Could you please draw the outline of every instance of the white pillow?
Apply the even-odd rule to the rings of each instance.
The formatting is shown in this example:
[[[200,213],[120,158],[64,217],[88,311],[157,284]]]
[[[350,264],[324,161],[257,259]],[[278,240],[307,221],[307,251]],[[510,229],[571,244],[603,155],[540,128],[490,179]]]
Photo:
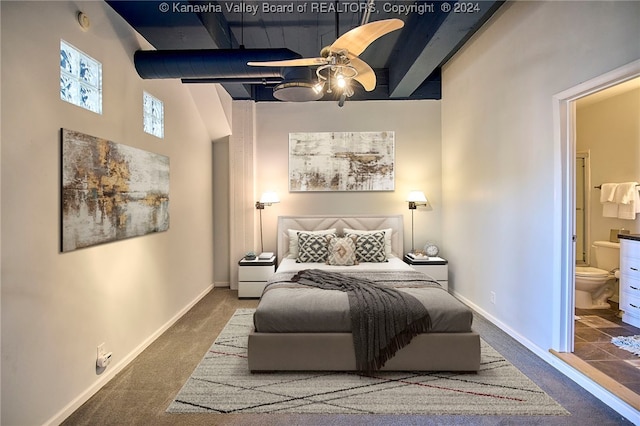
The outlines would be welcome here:
[[[378,232],[384,232],[385,236],[385,253],[387,257],[393,257],[391,241],[392,232],[392,228],[376,230],[358,230],[347,228],[343,228],[344,235],[351,234],[370,234]]]
[[[303,233],[324,235],[327,234],[336,234],[336,227],[331,229],[321,230],[316,231],[296,230],[288,229],[289,241],[289,251],[288,258],[297,259],[299,251],[298,248],[298,232],[303,232]]]

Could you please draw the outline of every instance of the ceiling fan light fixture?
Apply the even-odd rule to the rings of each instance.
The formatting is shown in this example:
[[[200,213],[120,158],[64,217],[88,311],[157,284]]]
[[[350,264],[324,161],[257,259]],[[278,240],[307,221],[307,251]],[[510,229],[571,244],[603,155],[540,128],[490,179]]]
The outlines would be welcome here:
[[[294,81],[290,82],[284,82],[274,87],[273,92],[273,96],[280,101],[291,102],[303,102],[319,100],[322,96],[322,91],[317,92],[314,84],[310,82]]]
[[[367,91],[373,91],[377,82],[374,70],[363,60],[358,57],[369,45],[379,38],[404,26],[404,22],[396,17],[373,22],[364,23],[357,27],[348,31],[338,38],[329,46],[323,48],[320,53],[320,57],[277,61],[251,61],[246,64],[252,66],[275,67],[316,67],[317,81],[323,83],[325,92],[329,94],[333,92],[334,86],[339,86],[341,93],[341,104],[345,103],[343,98],[352,96],[354,92],[350,85],[350,80],[355,79]],[[310,87],[316,96],[315,87]],[[332,74],[336,81],[332,83]],[[336,18],[336,34],[338,28]]]
[[[350,97],[353,96],[354,92],[354,91],[350,85],[347,85],[344,89],[343,93],[344,93],[346,97]]]
[[[348,63],[336,63],[319,66],[316,70],[316,74],[318,78],[317,90],[324,91],[328,94],[332,94],[336,90],[348,97],[352,96],[354,92],[351,86],[351,80],[355,78],[358,74],[358,70]]]

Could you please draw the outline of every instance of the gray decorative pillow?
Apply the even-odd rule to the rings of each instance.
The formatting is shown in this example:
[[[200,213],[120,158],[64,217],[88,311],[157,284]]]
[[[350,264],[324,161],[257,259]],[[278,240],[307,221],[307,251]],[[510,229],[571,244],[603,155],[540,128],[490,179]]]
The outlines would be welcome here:
[[[386,262],[387,258],[385,248],[385,233],[381,231],[382,232],[378,232],[367,234],[361,234],[357,235],[356,252],[356,257],[359,262]],[[347,234],[347,236],[353,235],[355,234]]]
[[[327,236],[328,244],[328,257],[326,263],[330,265],[349,266],[357,265],[358,261],[356,258],[356,245],[357,237],[354,235],[340,238],[331,235]]]
[[[321,234],[325,235],[330,234],[336,234],[336,228],[331,228],[331,229],[312,231],[299,230],[289,229],[287,231],[289,239],[289,253],[287,257],[292,259],[296,259],[298,255],[298,233],[302,232],[310,234]]]
[[[299,263],[322,262],[326,262],[328,253],[327,235],[305,233],[303,232],[298,232],[298,255],[295,261]]]
[[[369,234],[379,232],[385,232],[385,251],[387,258],[392,257],[392,243],[391,241],[393,230],[390,228],[374,230],[359,230],[348,228],[343,228],[344,235],[353,234],[358,235],[365,234]]]

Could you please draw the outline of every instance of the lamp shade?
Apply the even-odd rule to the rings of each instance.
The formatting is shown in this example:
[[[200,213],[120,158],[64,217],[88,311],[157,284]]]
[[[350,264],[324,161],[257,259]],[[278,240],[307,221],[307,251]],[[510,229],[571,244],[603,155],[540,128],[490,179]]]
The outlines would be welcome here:
[[[280,201],[276,193],[272,191],[268,191],[263,193],[261,197],[259,202],[268,205],[276,203],[279,203]]]
[[[408,196],[406,201],[410,202],[421,203],[428,203],[427,199],[422,191],[411,191]]]

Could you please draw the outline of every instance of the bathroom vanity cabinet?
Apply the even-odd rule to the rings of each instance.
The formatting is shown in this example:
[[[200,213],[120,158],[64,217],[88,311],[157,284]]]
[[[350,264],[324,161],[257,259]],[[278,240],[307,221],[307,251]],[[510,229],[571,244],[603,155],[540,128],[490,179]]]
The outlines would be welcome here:
[[[622,321],[636,327],[640,327],[640,235],[623,235],[619,235],[620,241],[620,308],[623,312]]]

